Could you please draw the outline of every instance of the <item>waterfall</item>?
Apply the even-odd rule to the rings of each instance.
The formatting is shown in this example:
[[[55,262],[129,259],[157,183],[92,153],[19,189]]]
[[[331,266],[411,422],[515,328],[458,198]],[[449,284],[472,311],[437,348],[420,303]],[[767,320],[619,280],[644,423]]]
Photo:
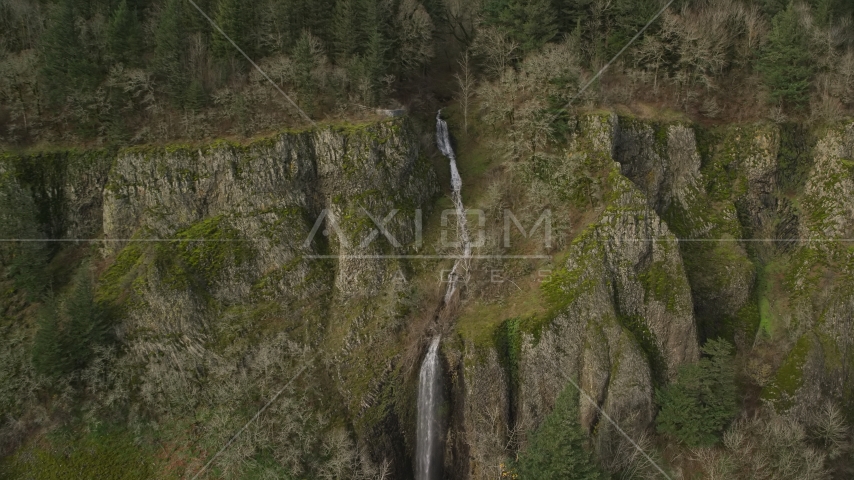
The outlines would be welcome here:
[[[430,346],[421,366],[419,377],[417,412],[416,455],[416,480],[435,480],[439,478],[442,466],[442,435],[439,408],[441,404],[442,388],[438,349],[441,337],[437,335],[432,340]],[[448,304],[456,291],[461,269],[467,269],[467,263],[471,256],[471,245],[461,193],[462,181],[457,167],[455,154],[451,145],[447,123],[441,119],[441,109],[437,115],[437,145],[442,154],[449,159],[451,175],[452,199],[457,215],[457,230],[462,252],[457,258],[450,273],[444,299],[444,305]]]
[[[440,368],[438,354],[440,335],[433,338],[420,370],[417,410],[418,419],[417,430],[416,457],[416,480],[437,480],[441,465],[441,427],[438,414],[441,398]]]
[[[457,225],[458,237],[462,245],[462,255],[456,259],[448,278],[448,285],[444,298],[446,304],[450,301],[456,289],[460,274],[459,270],[467,268],[467,262],[471,255],[471,244],[467,224],[467,220],[461,194],[462,182],[457,166],[455,154],[451,145],[447,123],[441,119],[441,109],[437,115],[437,144],[439,149],[449,160],[451,175],[452,199],[457,215]]]

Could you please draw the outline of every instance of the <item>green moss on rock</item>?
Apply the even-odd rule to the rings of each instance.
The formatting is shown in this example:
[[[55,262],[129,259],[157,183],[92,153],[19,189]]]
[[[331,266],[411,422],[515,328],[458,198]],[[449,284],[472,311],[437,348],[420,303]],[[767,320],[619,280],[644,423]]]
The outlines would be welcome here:
[[[793,405],[793,398],[798,389],[803,385],[803,367],[812,348],[813,343],[811,334],[805,334],[799,338],[793,349],[789,353],[784,362],[777,371],[772,382],[765,387],[760,395],[762,399],[770,401],[778,411],[785,411]]]

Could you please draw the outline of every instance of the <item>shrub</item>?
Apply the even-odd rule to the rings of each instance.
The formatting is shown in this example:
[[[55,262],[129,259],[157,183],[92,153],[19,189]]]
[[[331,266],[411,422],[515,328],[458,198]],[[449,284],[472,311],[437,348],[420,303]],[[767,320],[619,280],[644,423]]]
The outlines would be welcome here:
[[[735,370],[731,356],[732,346],[723,339],[709,340],[702,349],[705,356],[697,363],[680,366],[676,381],[667,387],[656,392],[657,401],[661,408],[657,418],[657,428],[659,432],[671,436],[680,442],[691,446],[708,445],[719,441],[722,433],[738,412],[737,394],[735,382]]]
[[[779,12],[772,20],[773,26],[766,45],[758,60],[757,69],[763,77],[764,83],[768,86],[772,100],[786,106],[801,108],[807,103],[810,84],[814,71],[814,59],[809,47],[806,31],[799,22],[799,13],[793,1],[786,9]]]
[[[605,475],[592,459],[590,453],[585,449],[586,437],[578,422],[578,402],[576,390],[568,384],[557,398],[554,409],[532,435],[526,450],[519,454],[516,470],[518,477],[524,480],[531,479],[545,480],[552,479],[568,479],[585,480],[604,479]]]

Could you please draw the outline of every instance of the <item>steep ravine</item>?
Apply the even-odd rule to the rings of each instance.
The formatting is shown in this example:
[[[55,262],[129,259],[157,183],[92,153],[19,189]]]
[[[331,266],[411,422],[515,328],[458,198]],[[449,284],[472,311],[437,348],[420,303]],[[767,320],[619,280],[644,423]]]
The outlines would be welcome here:
[[[610,190],[596,219],[574,237],[563,265],[541,288],[556,300],[547,315],[507,319],[496,326],[490,343],[463,335],[455,351],[448,352],[449,362],[460,378],[452,389],[459,401],[453,437],[460,437],[450,457],[460,460],[453,465],[459,478],[488,478],[496,474],[511,445],[524,446],[524,434],[537,426],[570,376],[632,437],[651,427],[654,414],[653,391],[673,376],[678,365],[698,358],[698,342],[722,336],[746,352],[762,341],[781,349],[794,348],[782,364],[770,365],[776,372],[761,394],[782,412],[814,405],[823,397],[852,402],[854,353],[851,331],[852,305],[849,295],[854,263],[847,242],[853,223],[851,196],[854,123],[820,130],[811,144],[802,129],[771,125],[728,126],[707,130],[677,122],[658,123],[611,115],[592,115],[579,119],[567,155],[595,159],[607,170]],[[633,448],[580,397],[580,423],[592,433],[598,455],[607,467],[620,468]],[[800,186],[786,178],[795,171],[804,176]]]
[[[590,117],[581,120],[567,155],[581,154],[604,170],[609,189],[597,219],[576,235],[562,263],[542,287],[554,303],[546,317],[508,320],[512,328],[504,327],[495,333],[510,352],[463,339],[461,352],[450,355],[458,360],[461,377],[454,393],[461,397],[461,424],[455,425],[455,435],[466,438],[456,445],[465,445],[468,452],[457,452],[456,458],[467,457],[455,466],[461,478],[487,478],[497,472],[511,442],[524,442],[524,435],[539,424],[570,377],[631,436],[646,430],[654,417],[653,388],[672,378],[679,364],[698,358],[697,337],[691,295],[675,236],[649,205],[641,190],[620,173],[620,165],[614,162],[618,125],[616,116]],[[581,400],[580,419],[583,427],[594,433],[599,454],[613,454],[625,440],[610,425],[600,419],[595,407]]]
[[[444,422],[441,416],[441,410],[444,385],[438,354],[438,350],[441,340],[441,334],[435,334],[421,364],[418,384],[415,474],[416,480],[434,480],[442,477],[442,443],[444,439]],[[465,209],[462,198],[462,180],[457,166],[457,162],[447,123],[442,119],[440,109],[436,118],[436,141],[440,152],[448,159],[451,179],[451,196],[456,216],[456,231],[460,250],[454,256],[453,266],[449,272],[441,302],[437,310],[436,321],[443,317],[444,311],[452,310],[458,300],[459,291],[467,279],[472,250]]]

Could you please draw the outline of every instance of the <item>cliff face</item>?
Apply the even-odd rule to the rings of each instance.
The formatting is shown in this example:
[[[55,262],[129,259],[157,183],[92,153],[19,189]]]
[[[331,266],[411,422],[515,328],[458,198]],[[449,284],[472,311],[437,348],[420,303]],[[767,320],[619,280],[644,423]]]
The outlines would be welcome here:
[[[401,325],[410,308],[412,267],[400,255],[418,253],[421,222],[439,189],[433,169],[421,152],[416,136],[405,119],[352,128],[322,130],[297,134],[286,134],[244,146],[220,143],[201,148],[146,149],[119,154],[105,189],[104,234],[110,239],[147,238],[173,239],[153,246],[132,241],[121,251],[108,275],[111,283],[130,286],[124,333],[134,357],[150,366],[141,378],[153,390],[175,391],[153,372],[186,368],[223,368],[201,358],[246,359],[260,354],[252,343],[229,347],[236,332],[254,338],[253,330],[286,330],[288,339],[316,352],[320,371],[307,381],[306,391],[315,391],[323,400],[314,415],[348,418],[365,453],[362,469],[386,460],[396,472],[409,472],[409,451],[403,440],[410,430],[406,416],[409,398],[404,399],[406,378],[400,374]],[[168,397],[153,403],[170,404]]]
[[[90,238],[99,234],[103,224],[103,190],[115,152],[110,150],[68,151],[57,150],[21,155],[0,152],[0,174],[5,173],[6,177],[0,186],[15,184],[17,188],[23,188],[32,199],[36,225],[43,235],[53,239]]]
[[[203,148],[180,148],[123,153],[118,157],[105,190],[104,233],[108,239],[126,239],[141,231],[143,236],[168,237],[205,219],[220,218],[226,225],[240,232],[237,239],[254,249],[252,272],[268,272],[308,255],[344,256],[377,254],[390,249],[403,254],[415,241],[415,213],[438,190],[433,171],[421,158],[416,141],[405,129],[401,122],[388,122],[348,131],[330,129],[282,136],[245,146],[232,145],[222,142]],[[335,287],[342,293],[376,293],[383,280],[388,280],[392,274],[382,261],[341,259],[335,271]],[[362,244],[375,226],[368,215],[381,219],[394,209],[401,210],[386,226],[400,246],[390,245],[381,234],[374,241]],[[335,225],[311,231],[326,217]]]
[[[314,372],[295,396],[304,400],[303,413],[288,411],[287,400],[279,413],[272,409],[268,419],[286,431],[294,415],[314,419],[314,427],[296,426],[300,438],[314,438],[332,431],[330,455],[352,455],[354,468],[371,472],[371,459],[389,460],[396,471],[408,471],[408,453],[401,437],[407,426],[386,418],[389,403],[375,397],[385,384],[403,380],[388,367],[399,360],[401,322],[411,307],[411,266],[397,256],[418,252],[421,226],[439,189],[433,167],[422,153],[417,135],[406,118],[364,125],[329,128],[300,133],[287,133],[241,145],[222,141],[206,146],[140,147],[88,156],[64,152],[51,155],[48,163],[41,155],[4,157],[4,182],[21,183],[34,199],[43,228],[56,238],[105,237],[101,250],[106,266],[97,283],[96,298],[115,314],[126,362],[116,368],[116,378],[135,378],[123,387],[133,398],[130,417],[145,410],[179,426],[202,411],[220,411],[218,422],[204,422],[205,438],[217,439],[238,427],[242,417],[236,406],[251,402],[252,389],[294,374],[293,362],[313,351],[315,360],[305,360]],[[341,425],[328,426],[330,418],[353,418],[360,445],[348,447],[351,435],[335,433]],[[282,441],[283,464],[303,461],[286,434],[261,449]],[[264,377],[277,376],[245,383],[261,363]],[[321,406],[309,407],[307,398],[316,398]]]
[[[762,382],[762,397],[781,411],[807,412],[822,398],[854,399],[854,302],[854,255],[846,240],[854,237],[854,123],[811,132],[790,126],[744,125],[705,129],[677,122],[659,123],[598,113],[572,120],[567,147],[542,170],[539,185],[581,205],[554,207],[555,225],[573,222],[569,242],[556,248],[546,277],[519,285],[504,305],[542,298],[542,307],[529,314],[496,313],[473,330],[456,319],[443,326],[442,354],[448,387],[446,473],[455,478],[491,478],[551,410],[558,393],[572,380],[579,388],[580,424],[591,434],[599,459],[613,472],[627,467],[633,449],[604,415],[635,439],[644,437],[655,417],[654,390],[672,380],[680,365],[697,360],[701,342],[719,336],[735,342],[744,353],[765,341],[787,351]],[[430,292],[442,262],[404,259],[402,255],[447,252],[421,245],[420,225],[428,225],[424,238],[439,237],[428,212],[440,187],[407,119],[367,125],[284,134],[242,145],[225,142],[200,147],[134,148],[119,152],[66,152],[1,158],[0,177],[18,195],[30,195],[41,230],[53,238],[103,237],[104,270],[97,284],[97,300],[114,308],[127,355],[124,363],[138,410],[177,420],[231,413],[225,398],[245,403],[241,389],[268,382],[252,377],[254,366],[302,347],[317,354],[312,377],[299,386],[314,413],[334,420],[300,427],[302,431],[340,428],[359,445],[348,461],[367,471],[385,460],[397,478],[411,475],[416,377],[422,324],[437,306]],[[220,439],[245,419],[237,415],[229,422],[200,426],[203,436]],[[462,295],[462,310],[479,306],[475,280]],[[536,268],[505,261],[503,265],[536,277]],[[286,422],[292,410],[271,411],[269,422]],[[531,179],[521,174],[511,180],[521,184]],[[295,451],[286,441],[280,451]]]
[[[462,418],[450,436],[459,436],[469,461],[454,466],[464,476],[484,479],[496,472],[510,445],[524,445],[524,435],[537,426],[569,379],[579,386],[580,423],[593,434],[597,454],[606,466],[616,471],[627,466],[625,441],[593,406],[593,402],[633,438],[641,438],[654,420],[653,389],[670,379],[679,365],[698,358],[698,343],[719,336],[735,342],[744,353],[763,343],[789,352],[781,363],[767,365],[774,374],[756,381],[765,386],[761,397],[782,411],[805,415],[825,398],[848,403],[854,396],[851,311],[852,255],[845,240],[852,232],[851,190],[854,125],[836,126],[811,134],[799,126],[749,125],[703,129],[679,123],[657,123],[622,117],[597,115],[580,118],[565,158],[595,159],[607,174],[607,190],[592,222],[574,237],[564,262],[540,288],[552,300],[549,312],[526,318],[509,318],[495,328],[492,345],[463,334],[461,344],[448,350],[448,359],[458,359],[461,378],[453,389],[462,403],[458,413]]]
[[[802,192],[798,198],[797,235],[785,255],[776,259],[778,295],[768,294],[771,301],[777,301],[783,308],[769,309],[768,316],[777,329],[784,331],[792,347],[782,364],[763,390],[763,398],[770,401],[780,410],[791,410],[800,415],[807,415],[826,398],[850,406],[854,400],[854,307],[851,294],[854,283],[854,256],[850,241],[854,232],[854,202],[851,197],[854,180],[852,169],[854,154],[854,123],[828,128],[817,134],[806,176],[802,179]]]
[[[735,200],[710,187],[722,172],[706,167],[701,172],[701,159],[694,129],[682,124],[655,124],[627,120],[622,122],[618,135],[616,153],[623,173],[644,192],[650,205],[680,240],[679,250],[685,263],[699,329],[702,337],[707,338],[723,335],[743,344],[756,326],[742,328],[745,307],[750,304],[750,294],[755,278],[755,269],[748,257],[744,243],[738,240],[746,236],[739,219]],[[748,211],[755,212],[756,198],[763,189],[742,185]],[[748,182],[774,181],[774,172],[756,173],[757,168],[750,168],[744,178]],[[752,166],[762,162],[753,159],[775,158],[774,153],[760,147],[757,152],[751,152],[743,163]],[[745,155],[745,149],[739,149],[735,155]],[[766,143],[767,138],[761,137],[760,143]]]
[[[538,425],[550,410],[559,392],[571,380],[585,393],[579,392],[581,425],[594,435],[599,455],[614,466],[626,461],[624,439],[600,413],[597,406],[631,436],[641,435],[654,419],[653,390],[672,378],[680,364],[698,359],[698,345],[691,293],[676,238],[652,206],[678,200],[685,185],[691,185],[690,164],[684,175],[665,168],[660,157],[643,156],[644,165],[615,163],[624,138],[616,116],[582,118],[567,156],[580,155],[596,164],[604,172],[607,189],[595,220],[574,238],[565,258],[542,287],[552,306],[544,317],[512,320],[497,334],[507,337],[495,350],[464,341],[462,393],[464,422],[457,435],[466,436],[471,461],[466,474],[478,479],[490,476],[505,457],[507,443],[524,442],[524,435]],[[651,180],[656,197],[652,200],[620,172],[632,169],[639,175]],[[502,369],[500,357],[509,355],[513,360]]]

